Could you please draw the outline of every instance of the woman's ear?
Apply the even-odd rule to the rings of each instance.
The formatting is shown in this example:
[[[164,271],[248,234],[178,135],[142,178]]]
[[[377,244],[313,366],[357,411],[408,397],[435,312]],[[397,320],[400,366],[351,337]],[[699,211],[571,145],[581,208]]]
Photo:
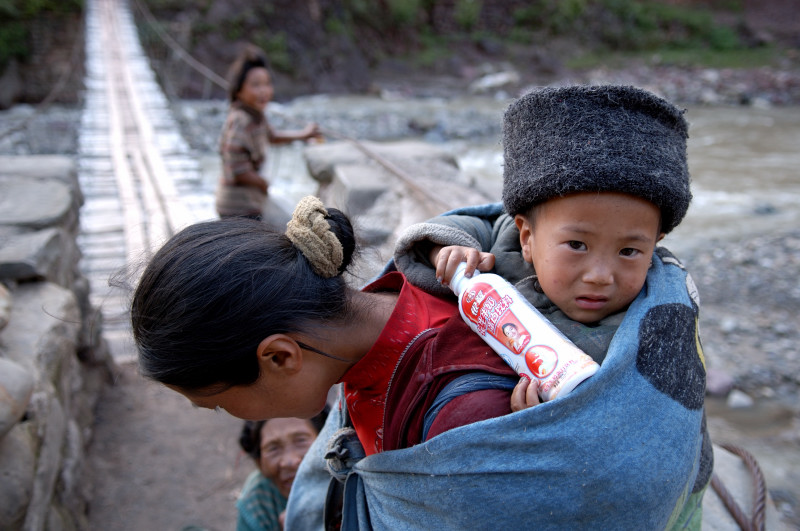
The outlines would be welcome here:
[[[302,350],[294,339],[284,334],[274,334],[267,337],[260,342],[257,348],[258,361],[262,371],[269,372],[282,372],[286,374],[292,374],[300,371],[303,364],[303,355]]]
[[[531,248],[533,241],[533,233],[531,224],[527,217],[520,214],[516,214],[514,220],[519,232],[521,249],[524,260],[529,263],[532,263],[532,252]]]

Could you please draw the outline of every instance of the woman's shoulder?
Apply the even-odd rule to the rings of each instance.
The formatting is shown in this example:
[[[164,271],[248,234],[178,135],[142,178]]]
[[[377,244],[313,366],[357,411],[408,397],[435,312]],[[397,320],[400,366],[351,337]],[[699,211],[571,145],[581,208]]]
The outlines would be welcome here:
[[[258,470],[253,470],[248,476],[245,481],[240,492],[239,499],[242,500],[249,498],[262,496],[266,494],[271,495],[273,491],[278,492],[273,483]]]
[[[237,529],[279,529],[278,519],[281,512],[285,509],[286,501],[272,482],[257,470],[254,470],[245,481],[240,495],[236,502],[236,506],[238,510],[238,518]]]

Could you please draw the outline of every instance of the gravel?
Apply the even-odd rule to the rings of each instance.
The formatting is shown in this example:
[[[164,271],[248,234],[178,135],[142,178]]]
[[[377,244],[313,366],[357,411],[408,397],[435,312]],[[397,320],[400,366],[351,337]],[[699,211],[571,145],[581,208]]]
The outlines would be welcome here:
[[[699,289],[701,298],[701,335],[709,368],[732,376],[734,387],[754,397],[778,400],[798,414],[800,409],[797,399],[800,386],[800,269],[800,230],[792,229],[776,234],[765,234],[733,241],[710,241],[704,251],[693,250],[681,257]]]

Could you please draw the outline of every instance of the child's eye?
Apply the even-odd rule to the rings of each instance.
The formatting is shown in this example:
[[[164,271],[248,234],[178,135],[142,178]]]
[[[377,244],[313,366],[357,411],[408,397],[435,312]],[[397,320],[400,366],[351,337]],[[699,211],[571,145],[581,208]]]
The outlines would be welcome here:
[[[623,256],[630,257],[635,256],[640,253],[640,251],[636,249],[630,248],[625,248],[620,251],[620,254]]]
[[[585,249],[585,245],[584,243],[580,241],[573,240],[568,242],[569,247],[572,249],[577,250],[581,250]]]

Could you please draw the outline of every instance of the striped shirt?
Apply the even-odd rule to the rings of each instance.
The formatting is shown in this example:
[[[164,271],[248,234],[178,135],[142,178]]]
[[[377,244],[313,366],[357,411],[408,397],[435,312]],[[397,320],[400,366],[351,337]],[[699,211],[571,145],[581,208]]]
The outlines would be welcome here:
[[[268,124],[264,114],[235,100],[231,106],[223,128],[220,140],[220,152],[222,159],[222,175],[217,189],[216,200],[217,212],[222,216],[239,216],[260,215],[267,195],[257,188],[236,184],[237,176],[249,172],[258,173],[266,158],[266,151],[268,144]]]

